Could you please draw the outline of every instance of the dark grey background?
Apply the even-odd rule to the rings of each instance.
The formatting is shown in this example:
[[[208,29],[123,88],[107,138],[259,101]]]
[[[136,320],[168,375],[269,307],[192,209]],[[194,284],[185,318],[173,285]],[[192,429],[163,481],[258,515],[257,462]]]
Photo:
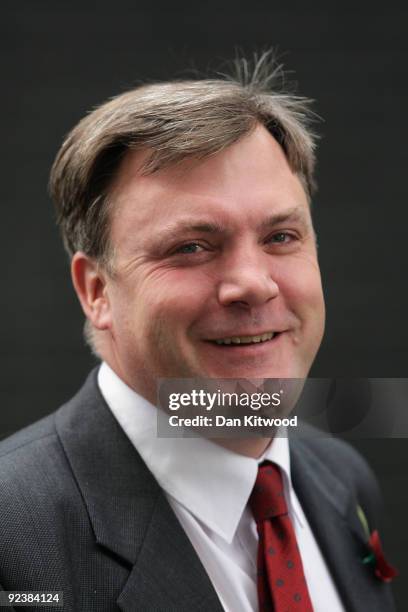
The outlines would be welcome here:
[[[1,361],[2,368],[0,433],[1,437],[55,409],[77,389],[93,362],[82,340],[82,315],[70,285],[67,262],[54,226],[52,206],[45,192],[50,165],[65,133],[94,105],[142,80],[181,76],[184,68],[216,66],[222,58],[233,56],[236,45],[247,51],[272,45],[278,48],[301,93],[316,99],[315,111],[326,120],[320,126],[319,178],[320,189],[314,204],[328,314],[327,334],[311,375],[322,377],[406,377],[408,352],[407,291],[406,117],[408,105],[407,62],[407,10],[394,3],[314,3],[292,4],[281,2],[169,3],[147,5],[139,2],[103,2],[73,5],[63,2],[16,2],[3,8],[1,31],[2,59],[2,127],[1,238],[2,242]],[[383,531],[389,556],[401,570],[407,567],[405,551],[408,547],[406,481],[408,450],[406,440],[366,440],[354,443],[368,457],[381,482],[386,501],[386,521]],[[408,590],[403,578],[394,583],[401,611],[407,599]]]

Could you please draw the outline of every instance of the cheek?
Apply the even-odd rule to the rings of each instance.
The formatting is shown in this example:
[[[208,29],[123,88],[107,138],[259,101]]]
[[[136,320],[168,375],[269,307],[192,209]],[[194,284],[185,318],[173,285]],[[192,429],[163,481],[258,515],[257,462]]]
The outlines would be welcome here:
[[[286,262],[285,267],[280,270],[279,278],[276,279],[281,291],[281,293],[288,305],[298,311],[307,311],[311,309],[315,309],[324,313],[324,300],[320,272],[316,259],[295,259],[290,262]]]
[[[173,270],[166,273],[162,273],[155,278],[150,277],[148,282],[142,283],[138,291],[138,296],[142,296],[140,300],[136,296],[133,300],[136,304],[137,316],[145,321],[145,325],[150,328],[156,324],[162,330],[174,335],[177,329],[185,329],[197,319],[203,316],[206,308],[206,304],[213,285],[207,277],[192,270]]]

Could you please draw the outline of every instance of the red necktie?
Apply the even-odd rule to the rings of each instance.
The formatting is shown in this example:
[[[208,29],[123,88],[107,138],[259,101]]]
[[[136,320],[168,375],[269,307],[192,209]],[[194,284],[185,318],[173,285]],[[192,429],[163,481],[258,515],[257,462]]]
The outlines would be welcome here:
[[[258,550],[258,590],[259,612],[314,612],[310,599],[303,571],[302,561],[297,544],[294,529],[288,511],[283,491],[283,483],[279,466],[265,461],[259,468],[256,482],[249,501],[252,512],[257,525],[259,539]]]

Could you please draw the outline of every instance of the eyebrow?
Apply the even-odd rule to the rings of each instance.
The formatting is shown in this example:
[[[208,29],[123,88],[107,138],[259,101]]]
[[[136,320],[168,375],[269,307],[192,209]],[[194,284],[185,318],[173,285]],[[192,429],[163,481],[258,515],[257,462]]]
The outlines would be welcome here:
[[[258,229],[260,231],[288,222],[296,222],[300,223],[305,226],[309,225],[307,216],[305,214],[304,210],[300,207],[295,207],[286,211],[272,215],[267,218],[259,224]]]
[[[187,221],[178,221],[167,225],[156,234],[156,239],[158,242],[163,241],[178,234],[191,231],[203,233],[218,234],[226,233],[226,229],[223,225],[205,220],[190,221],[186,220]]]
[[[174,237],[181,233],[191,231],[212,234],[225,234],[229,231],[226,226],[216,222],[211,222],[205,219],[201,220],[199,219],[195,221],[187,220],[181,220],[167,225],[158,232],[155,237],[155,242],[165,241],[170,237]],[[257,226],[258,231],[264,231],[285,222],[299,222],[306,226],[308,225],[306,215],[301,207],[295,207],[285,211],[274,214],[268,217]]]

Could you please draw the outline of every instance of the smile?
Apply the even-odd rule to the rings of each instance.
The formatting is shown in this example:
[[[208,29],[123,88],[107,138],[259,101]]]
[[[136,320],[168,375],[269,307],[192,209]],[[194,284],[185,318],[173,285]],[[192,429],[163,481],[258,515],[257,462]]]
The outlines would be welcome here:
[[[254,344],[266,342],[273,339],[277,332],[267,332],[260,335],[246,336],[235,336],[218,339],[212,341],[219,345],[231,345]]]

